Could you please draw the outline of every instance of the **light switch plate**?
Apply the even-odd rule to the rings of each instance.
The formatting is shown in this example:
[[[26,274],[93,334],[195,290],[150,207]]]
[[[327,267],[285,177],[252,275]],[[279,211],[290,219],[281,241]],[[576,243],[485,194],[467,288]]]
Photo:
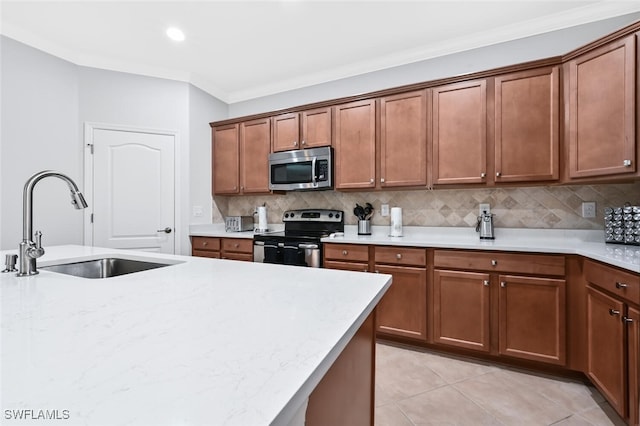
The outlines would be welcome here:
[[[582,217],[585,218],[595,218],[596,216],[596,202],[583,202],[582,205]]]
[[[385,217],[388,216],[389,216],[389,204],[382,204],[381,207],[381,216]]]
[[[203,214],[203,207],[201,206],[193,206],[192,211],[193,216],[196,217],[201,217]]]
[[[481,214],[486,211],[486,213],[490,214],[490,204],[488,203],[483,203],[479,204],[479,215],[483,215]]]

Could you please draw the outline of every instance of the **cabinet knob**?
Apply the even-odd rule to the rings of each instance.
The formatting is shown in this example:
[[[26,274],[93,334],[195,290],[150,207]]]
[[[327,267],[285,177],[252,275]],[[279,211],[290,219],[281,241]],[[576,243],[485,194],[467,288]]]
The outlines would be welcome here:
[[[482,178],[486,178],[486,173],[484,172],[482,172],[480,176]]]
[[[397,255],[396,253],[396,257],[398,260],[402,259],[402,254],[398,253]]]
[[[621,311],[613,309],[609,309],[609,314],[612,316],[619,315]]]
[[[364,272],[368,272],[368,268],[366,266],[363,271]]]
[[[383,178],[381,178],[380,182],[383,183],[385,182],[385,179]]]
[[[491,264],[492,266],[496,266],[498,262],[497,260],[491,260]]]
[[[623,289],[628,287],[628,284],[620,282],[616,282],[615,285],[615,287],[619,289]]]
[[[234,246],[235,248],[239,248],[239,244],[237,243],[235,243]]]
[[[501,172],[496,172],[496,177],[501,177]]]
[[[372,177],[370,180],[370,183],[374,183],[374,179]]]
[[[206,241],[202,243],[202,246],[205,247],[208,245],[208,241],[207,243]]]
[[[348,251],[347,250],[343,250],[342,253],[342,255],[346,256],[348,253]]]
[[[490,281],[488,280],[483,280],[483,285],[488,287],[490,285]]]
[[[301,145],[305,145],[306,142],[303,140],[301,141]]]
[[[632,161],[630,160],[623,160],[623,166],[628,167],[630,167],[632,163]]]
[[[503,280],[500,284],[501,288],[505,288],[507,283],[504,281]]]
[[[623,316],[622,319],[623,322],[626,323],[630,323],[634,321],[633,319],[626,316]]]
[[[297,146],[297,141],[293,141],[293,146]]]

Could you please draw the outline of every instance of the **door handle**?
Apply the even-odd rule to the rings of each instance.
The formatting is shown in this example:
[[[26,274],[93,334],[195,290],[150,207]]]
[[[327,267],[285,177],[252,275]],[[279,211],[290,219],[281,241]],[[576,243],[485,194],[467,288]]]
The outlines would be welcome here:
[[[168,227],[166,227],[166,228],[155,231],[158,232],[163,232],[168,234],[172,232],[172,228]]]

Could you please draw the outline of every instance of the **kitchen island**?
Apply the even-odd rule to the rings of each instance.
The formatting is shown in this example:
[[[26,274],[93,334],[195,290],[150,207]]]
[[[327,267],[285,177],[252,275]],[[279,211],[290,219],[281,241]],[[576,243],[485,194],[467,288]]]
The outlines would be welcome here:
[[[314,403],[314,393],[343,352],[367,325],[370,330],[369,362],[373,363],[373,310],[391,284],[390,275],[345,272],[75,246],[47,247],[39,266],[109,256],[159,260],[174,264],[166,267],[105,279],[86,279],[43,270],[34,277],[16,277],[14,273],[0,273],[1,319],[1,389],[2,424],[46,424],[39,415],[52,416],[56,424],[163,425],[278,425],[301,424]],[[18,420],[19,415],[35,420]]]

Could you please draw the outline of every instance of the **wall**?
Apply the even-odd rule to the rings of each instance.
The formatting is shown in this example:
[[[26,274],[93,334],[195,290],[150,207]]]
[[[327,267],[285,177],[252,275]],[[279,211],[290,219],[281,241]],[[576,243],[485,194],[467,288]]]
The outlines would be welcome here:
[[[635,13],[605,20],[504,43],[445,56],[338,80],[326,83],[232,104],[229,107],[230,118],[276,110],[390,88],[485,70],[508,65],[565,54],[576,48],[634,22],[640,20],[640,13]]]
[[[2,56],[0,77],[1,93],[1,129],[0,208],[2,212],[0,226],[0,249],[16,249],[22,238],[22,192],[24,184],[31,175],[42,170],[53,169],[66,174],[81,185],[82,181],[82,152],[78,129],[78,85],[76,65],[28,47],[5,37],[0,37]],[[34,192],[34,229],[43,231],[43,245],[80,243],[82,239],[83,225],[82,212],[71,208],[67,185],[56,179],[45,179],[36,186]]]
[[[182,82],[77,66],[8,38],[0,35],[2,54],[1,72],[2,78],[0,181],[0,249],[15,249],[22,238],[22,187],[30,175],[44,169],[57,169],[73,178],[83,188],[84,139],[83,128],[85,122],[90,122],[177,131],[179,135],[178,171],[179,175],[179,226],[182,234],[179,253],[191,253],[187,227],[191,221],[191,201],[204,206],[203,217],[207,223],[211,221],[211,188],[210,121],[224,119],[227,115],[227,105],[197,88]],[[43,245],[83,244],[83,215],[68,206],[68,190],[63,183],[48,179],[38,184],[35,191],[34,228],[43,230]]]
[[[314,192],[291,192],[284,195],[274,195],[231,197],[214,197],[226,200],[226,210],[223,215],[243,215],[252,214],[256,206],[266,203],[269,223],[282,223],[282,213],[288,209],[313,208],[339,209],[345,211],[345,223],[354,225],[358,222],[352,212],[356,203],[363,205],[368,201],[377,209],[372,219],[373,225],[389,225],[389,217],[380,217],[380,204],[387,204],[403,208],[403,224],[407,226],[443,226],[466,227],[475,226],[480,203],[490,203],[496,227],[520,228],[589,229],[604,229],[603,210],[605,206],[620,206],[627,202],[640,206],[640,182],[622,184],[553,186],[481,189],[451,189],[361,192],[318,191]],[[581,218],[581,205],[582,201],[597,201],[597,217],[593,219]],[[225,206],[224,202],[219,202],[219,206]]]
[[[212,200],[212,182],[211,175],[212,165],[211,161],[212,157],[211,132],[210,122],[228,116],[228,106],[199,89],[189,85],[189,121],[190,143],[190,202],[192,207],[197,206],[202,207],[202,216],[194,216],[193,211],[190,212],[189,223],[196,224],[216,222],[223,222],[223,217],[219,214],[219,209]]]

